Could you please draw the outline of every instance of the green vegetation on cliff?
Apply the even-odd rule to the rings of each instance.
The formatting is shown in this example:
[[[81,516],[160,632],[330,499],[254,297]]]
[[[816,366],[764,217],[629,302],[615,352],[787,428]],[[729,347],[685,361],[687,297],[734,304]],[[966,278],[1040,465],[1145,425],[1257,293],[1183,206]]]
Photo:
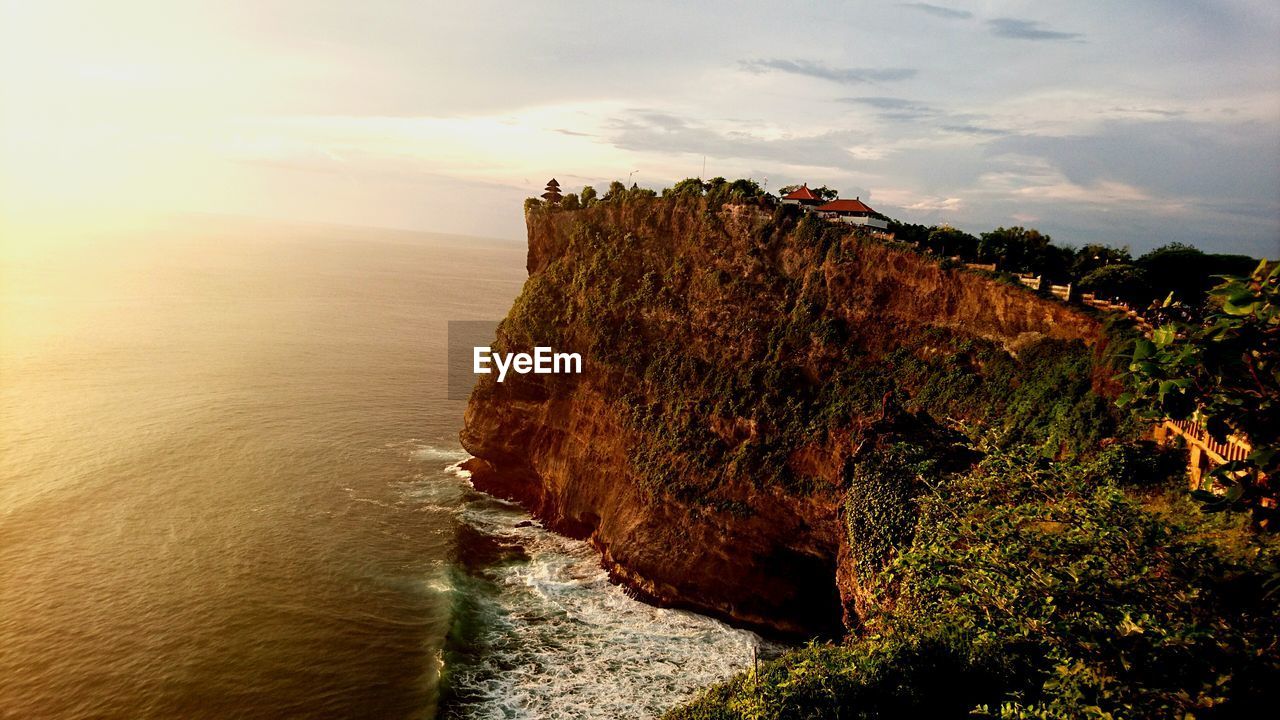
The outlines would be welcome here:
[[[1163,470],[1159,457],[1131,446],[1116,446],[1089,462],[1051,462],[1025,447],[991,453],[974,470],[941,476],[924,469],[910,515],[863,502],[851,510],[862,543],[869,526],[885,529],[885,541],[903,547],[875,578],[873,608],[859,634],[840,646],[814,644],[711,689],[690,705],[670,712],[668,720],[945,717],[1058,718],[1179,718],[1260,717],[1274,712],[1280,689],[1280,619],[1274,595],[1265,598],[1276,548],[1257,544],[1232,516],[1204,516],[1194,511]],[[916,450],[891,445],[869,470],[890,481],[921,460]]]

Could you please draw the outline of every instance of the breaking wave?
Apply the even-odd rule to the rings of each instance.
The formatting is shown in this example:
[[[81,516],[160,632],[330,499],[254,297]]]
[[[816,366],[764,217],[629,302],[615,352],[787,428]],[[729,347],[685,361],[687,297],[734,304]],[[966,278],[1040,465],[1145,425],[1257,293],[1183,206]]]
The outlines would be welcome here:
[[[445,645],[441,717],[491,719],[654,717],[707,686],[750,666],[754,654],[773,655],[779,649],[755,634],[691,612],[654,607],[634,599],[610,581],[589,544],[550,533],[517,506],[472,490],[467,473],[458,466],[466,453],[424,447],[418,456],[455,461],[441,468],[438,477],[451,477],[456,491],[462,494],[458,518],[456,555],[450,568],[451,628]]]

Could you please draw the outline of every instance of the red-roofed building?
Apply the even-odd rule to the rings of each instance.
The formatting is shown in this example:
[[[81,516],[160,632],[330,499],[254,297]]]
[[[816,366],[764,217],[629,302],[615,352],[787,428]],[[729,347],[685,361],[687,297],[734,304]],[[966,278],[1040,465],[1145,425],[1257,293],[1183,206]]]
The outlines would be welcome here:
[[[823,200],[809,189],[806,184],[795,190],[781,197],[780,202],[785,204],[815,207],[822,204]]]
[[[862,202],[859,197],[852,200],[839,199],[820,205],[814,210],[826,218],[854,225],[860,225],[883,230],[888,228],[888,223],[877,217],[874,209]]]

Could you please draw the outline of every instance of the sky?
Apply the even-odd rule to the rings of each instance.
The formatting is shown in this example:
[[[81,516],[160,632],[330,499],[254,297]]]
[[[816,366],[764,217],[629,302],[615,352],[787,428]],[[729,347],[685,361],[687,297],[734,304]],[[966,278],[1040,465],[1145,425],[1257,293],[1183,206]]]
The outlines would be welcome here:
[[[902,221],[951,224],[974,233],[1012,224],[1036,227],[1067,244],[1103,242],[1143,251],[1174,240],[1217,251],[1280,257],[1280,2],[1176,0],[906,3],[882,2],[475,2],[267,0],[77,2],[0,0],[0,213],[29,221],[187,211],[461,233],[519,240],[524,236],[521,203],[554,175],[567,191],[620,179],[659,189],[691,175],[752,177],[772,191],[791,182],[828,185]]]

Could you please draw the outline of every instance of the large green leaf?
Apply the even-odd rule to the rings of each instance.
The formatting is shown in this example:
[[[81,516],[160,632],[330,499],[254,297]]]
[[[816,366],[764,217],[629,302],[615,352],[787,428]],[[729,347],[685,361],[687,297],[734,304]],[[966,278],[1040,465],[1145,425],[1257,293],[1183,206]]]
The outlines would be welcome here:
[[[1148,361],[1141,361],[1132,364],[1129,370],[1149,376],[1155,375],[1159,373],[1159,366],[1152,362]]]
[[[1223,304],[1223,309],[1227,314],[1238,316],[1249,315],[1255,312],[1260,305],[1258,297],[1250,291],[1244,291],[1232,295],[1225,300]]]
[[[1135,362],[1143,360],[1150,357],[1155,352],[1155,347],[1152,342],[1144,338],[1139,338],[1135,343],[1133,358]]]

